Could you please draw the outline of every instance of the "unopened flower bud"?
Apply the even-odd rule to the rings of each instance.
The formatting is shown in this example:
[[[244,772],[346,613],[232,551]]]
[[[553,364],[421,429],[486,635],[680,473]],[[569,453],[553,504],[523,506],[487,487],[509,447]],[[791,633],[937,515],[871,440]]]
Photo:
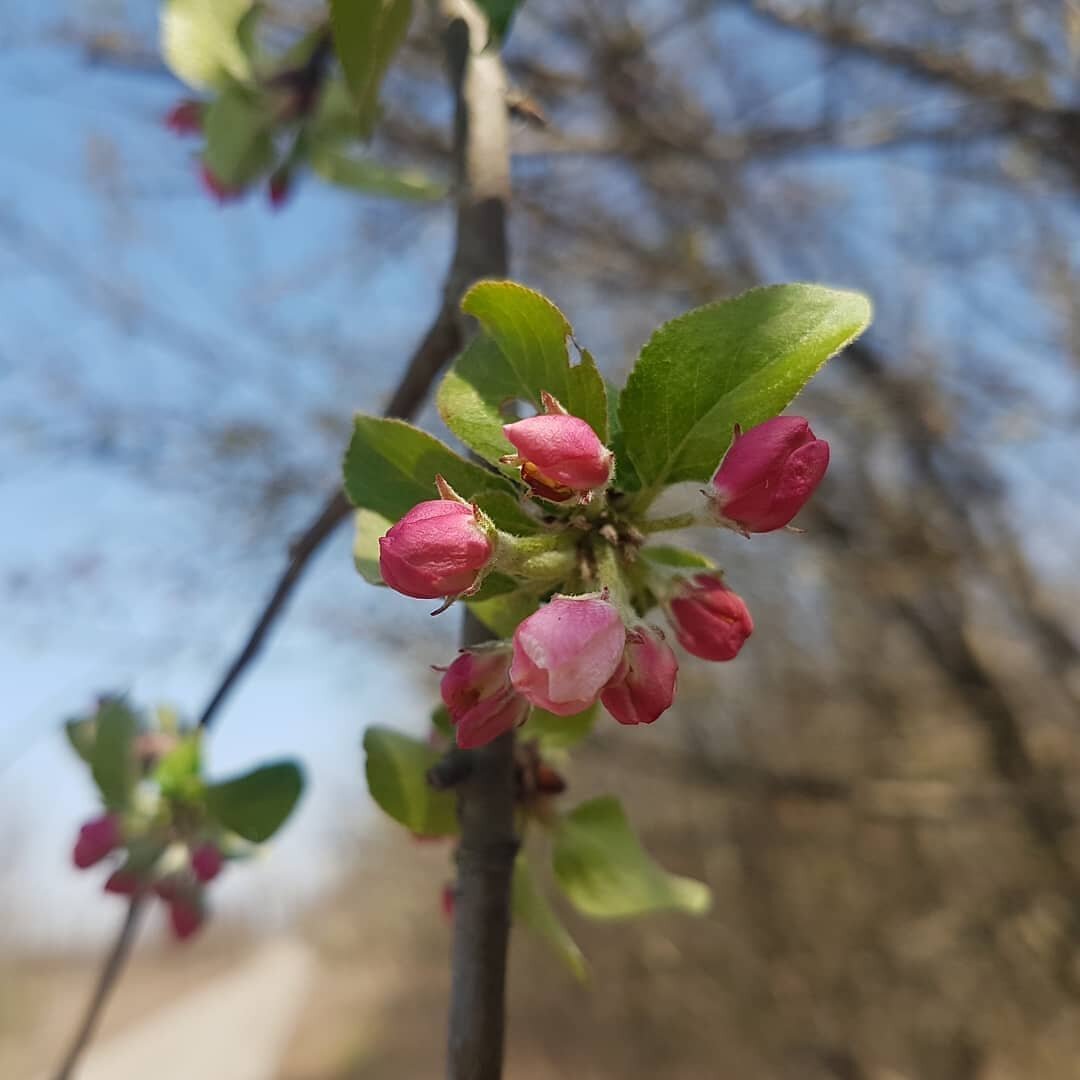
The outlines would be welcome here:
[[[286,169],[279,169],[272,174],[269,180],[267,188],[268,199],[272,209],[276,210],[282,208],[291,195],[293,187],[291,173]]]
[[[186,895],[179,895],[168,901],[170,922],[175,937],[180,941],[187,940],[199,930],[205,921],[205,912],[197,897]]]
[[[544,400],[547,412],[503,426],[504,434],[519,453],[502,459],[504,463],[520,466],[522,479],[535,495],[550,501],[561,502],[606,486],[612,476],[613,454],[603,444],[590,425],[583,419],[568,414],[554,398],[545,393]]]
[[[696,575],[692,580],[680,582],[666,604],[667,613],[675,629],[678,642],[691,654],[705,660],[722,661],[733,659],[753,630],[753,621],[744,601],[735,593],[727,588],[719,576]]]
[[[619,668],[601,693],[601,703],[619,723],[627,725],[650,724],[672,705],[675,695],[678,667],[677,659],[660,631],[650,627],[640,626],[627,632],[625,648]]]
[[[191,854],[191,868],[198,881],[205,884],[216,878],[223,868],[224,860],[220,850],[215,844],[206,841],[194,849]]]
[[[104,892],[131,897],[135,895],[140,889],[142,884],[139,876],[132,871],[124,868],[120,868],[112,873],[105,883]]]
[[[736,432],[733,442],[711,482],[708,493],[713,512],[719,522],[746,534],[772,531],[786,526],[808,500],[824,476],[829,462],[829,443],[815,437],[807,420],[801,417],[781,416],[769,420],[743,433]]]
[[[456,894],[455,888],[450,882],[443,885],[440,896],[440,906],[443,917],[448,922],[452,922],[454,913]]]
[[[88,821],[80,829],[78,838],[73,851],[73,859],[75,866],[81,869],[87,868],[99,862],[119,846],[122,841],[120,818],[114,814],[106,814]]]
[[[510,649],[465,650],[445,671],[441,684],[441,694],[455,728],[457,746],[467,750],[487,744],[503,733],[524,722],[528,711],[528,702],[515,691],[509,680]]]
[[[203,103],[193,100],[184,100],[179,102],[166,114],[164,122],[170,130],[179,135],[195,134],[202,130],[203,122]]]
[[[558,596],[519,624],[513,638],[513,659],[510,672],[511,684],[532,704],[558,715],[573,715],[592,705],[619,665],[623,653],[626,631],[617,609],[600,595],[588,596]]]
[[[206,191],[214,197],[220,205],[238,198],[243,194],[241,189],[235,188],[227,184],[215,174],[204,161],[200,166],[200,179]]]
[[[481,518],[477,508],[449,498],[422,502],[410,510],[380,540],[380,571],[385,584],[406,596],[428,599],[466,594],[478,585],[493,554],[492,530]]]

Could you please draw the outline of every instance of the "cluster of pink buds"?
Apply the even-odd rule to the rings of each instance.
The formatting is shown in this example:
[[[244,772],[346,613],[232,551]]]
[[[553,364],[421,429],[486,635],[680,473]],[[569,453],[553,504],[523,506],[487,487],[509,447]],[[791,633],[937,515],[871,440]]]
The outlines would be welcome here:
[[[131,898],[148,893],[158,896],[167,905],[170,924],[176,939],[188,939],[203,925],[206,915],[204,887],[220,875],[226,862],[217,843],[204,839],[188,843],[184,862],[161,857],[167,846],[163,844],[155,850],[155,857],[140,863],[137,869],[131,860],[113,871],[105,881],[104,892]],[[73,852],[73,864],[81,870],[100,863],[111,854],[124,850],[128,842],[120,815],[111,813],[91,819],[81,827]]]
[[[545,392],[541,414],[506,425],[503,430],[516,452],[499,460],[518,469],[528,497],[539,501],[547,528],[566,537],[572,550],[560,578],[537,583],[534,594],[547,601],[517,625],[512,640],[464,651],[444,672],[441,689],[460,747],[477,748],[526,721],[531,706],[559,716],[576,715],[599,702],[622,725],[651,724],[674,703],[679,662],[661,630],[640,620],[649,606],[658,601],[680,645],[693,656],[710,661],[734,660],[755,627],[747,606],[717,572],[648,571],[646,599],[634,598],[630,568],[644,535],[618,501],[606,497],[616,469],[614,456],[584,419],[570,415],[557,400]],[[440,498],[415,505],[380,541],[380,567],[384,583],[410,597],[452,599],[474,595],[492,568],[515,574],[508,553],[519,540],[499,531],[477,505],[460,497],[440,477],[435,480]],[[706,490],[707,520],[749,536],[787,527],[820,483],[828,464],[829,449],[802,417],[777,417],[735,436]],[[608,578],[599,571],[600,592],[580,587],[596,579],[604,549]]]

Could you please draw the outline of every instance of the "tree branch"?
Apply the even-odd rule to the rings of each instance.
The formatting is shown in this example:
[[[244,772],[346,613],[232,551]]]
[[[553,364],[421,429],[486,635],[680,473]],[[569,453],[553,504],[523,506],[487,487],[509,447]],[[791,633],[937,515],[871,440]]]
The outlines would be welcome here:
[[[471,767],[459,786],[458,813],[461,826],[455,906],[447,1064],[448,1080],[498,1080],[502,1076],[505,1024],[505,988],[513,865],[518,846],[514,818],[513,756],[514,734],[510,732],[471,754]],[[446,22],[444,41],[450,78],[456,100],[455,143],[460,191],[457,247],[448,289],[456,289],[478,277],[506,276],[508,260],[506,221],[510,192],[510,155],[506,76],[498,50],[489,47],[489,23],[472,0],[441,0],[440,10]],[[467,647],[491,636],[475,617],[466,613],[463,640]]]
[[[139,894],[131,899],[118,935],[107,955],[82,1021],[63,1061],[55,1074],[54,1080],[70,1080],[78,1062],[93,1036],[107,1001],[122,972],[134,942],[145,904],[146,896]]]

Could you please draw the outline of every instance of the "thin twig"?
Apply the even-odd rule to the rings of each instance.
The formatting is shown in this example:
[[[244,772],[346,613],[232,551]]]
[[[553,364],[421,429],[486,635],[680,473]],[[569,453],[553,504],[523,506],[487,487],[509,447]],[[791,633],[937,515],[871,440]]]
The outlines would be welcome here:
[[[198,727],[208,727],[229,693],[257,655],[312,558],[347,516],[351,508],[342,490],[338,489],[326,501],[314,519],[290,546],[288,564],[275,583],[242,648],[227,668],[220,682],[209,698],[198,719]],[[447,295],[435,320],[414,353],[384,413],[388,417],[409,418],[419,409],[437,373],[458,351],[461,339],[456,312],[457,295],[451,308]]]
[[[69,1080],[82,1054],[91,1040],[109,997],[123,970],[134,941],[145,905],[145,895],[138,894],[131,899],[119,932],[106,957],[81,1024],[63,1061],[55,1075],[54,1080]]]

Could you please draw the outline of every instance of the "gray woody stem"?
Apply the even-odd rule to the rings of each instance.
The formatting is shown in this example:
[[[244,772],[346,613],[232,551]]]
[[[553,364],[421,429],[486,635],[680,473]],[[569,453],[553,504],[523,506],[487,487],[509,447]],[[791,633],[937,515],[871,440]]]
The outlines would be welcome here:
[[[505,1022],[505,987],[510,921],[511,880],[518,842],[515,830],[513,775],[514,734],[510,732],[471,754],[471,765],[458,788],[461,831],[455,904],[447,1067],[448,1080],[498,1080],[502,1075]],[[506,108],[506,77],[497,49],[488,47],[488,22],[471,0],[441,0],[440,9],[446,22],[445,39],[449,71],[456,99],[455,142],[458,156],[459,208],[457,249],[451,282],[507,275],[506,221],[510,191],[509,125]],[[490,637],[482,625],[467,613],[464,628],[464,645],[476,644]]]
[[[456,106],[454,145],[458,187],[456,244],[437,315],[415,351],[383,415],[408,419],[419,409],[439,371],[458,353],[469,331],[459,310],[460,298],[472,282],[484,276],[504,277],[507,269],[506,216],[509,193],[509,155],[504,74],[497,50],[487,50],[487,22],[469,0],[448,0],[440,6],[446,26],[446,51]],[[208,727],[234,687],[258,655],[316,552],[350,514],[349,504],[340,488],[330,495],[308,527],[290,547],[288,563],[276,581],[239,652],[226,669],[199,716],[199,727]],[[144,903],[133,901],[120,931],[108,953],[83,1019],[55,1079],[70,1078],[86,1049],[133,945]],[[486,941],[477,954],[484,969],[498,973],[498,992],[483,1016],[498,1016],[498,1037],[494,1041],[487,1022],[451,1040],[471,1047],[473,1030],[488,1042],[487,1054],[494,1054],[494,1069],[456,1069],[451,1058],[452,1077],[498,1077],[501,1069],[502,1035],[502,981],[505,970],[506,928],[499,941]],[[510,783],[512,740],[507,738],[504,765],[495,751],[483,757],[474,789],[477,794],[487,791],[497,773]],[[508,913],[508,885],[496,883],[495,893],[481,892],[478,899],[495,896],[494,907]],[[467,973],[479,969],[476,963],[461,961]],[[481,836],[472,845],[477,850],[488,849]],[[501,950],[493,961],[487,959],[492,945]],[[512,804],[505,817],[512,831]]]

